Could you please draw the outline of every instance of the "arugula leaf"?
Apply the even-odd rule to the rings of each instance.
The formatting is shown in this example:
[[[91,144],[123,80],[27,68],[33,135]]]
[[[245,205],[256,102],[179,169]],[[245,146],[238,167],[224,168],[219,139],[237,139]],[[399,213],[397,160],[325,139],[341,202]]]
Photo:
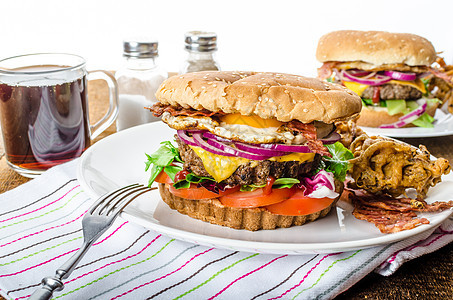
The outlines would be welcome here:
[[[295,184],[301,183],[298,179],[294,178],[279,178],[274,181],[272,188],[277,189],[286,188],[290,188]],[[241,186],[240,191],[253,191],[259,188],[262,188],[266,186],[266,184],[258,185],[250,184],[252,185],[245,185]]]
[[[243,185],[240,187],[240,191],[243,192],[250,192],[255,190],[259,188],[265,187],[265,185]]]
[[[327,156],[323,156],[324,162],[324,168],[325,170],[333,173],[335,178],[341,181],[345,181],[346,174],[349,168],[349,164],[348,160],[354,158],[352,152],[345,147],[339,141],[333,144],[325,145],[332,156],[331,158]]]
[[[298,179],[294,178],[277,178],[273,184],[273,188],[281,189],[282,188],[290,188],[295,184],[301,183],[300,182]]]
[[[180,180],[180,181],[174,183],[173,186],[176,189],[189,188],[191,183],[188,181],[184,180]]]
[[[176,174],[177,173],[183,169],[181,166],[177,166],[169,165],[164,168],[164,172],[168,175],[173,182],[174,182]]]
[[[183,188],[189,188],[191,183],[197,184],[206,181],[206,180],[215,181],[213,178],[199,176],[194,174],[195,173],[190,173],[188,174],[187,174],[185,179],[179,181],[174,183],[173,186],[174,188],[178,189]]]
[[[169,141],[165,141],[160,143],[162,145],[157,151],[150,155],[146,154],[147,160],[145,163],[145,171],[148,171],[152,165],[151,174],[148,182],[148,186],[151,186],[158,174],[163,170],[169,175],[172,180],[174,180],[175,174],[183,168],[176,166],[170,166],[175,160],[182,163],[179,153],[178,149],[174,146]]]
[[[190,173],[186,176],[186,180],[192,183],[199,183],[206,180],[215,181],[213,178],[208,177],[204,177],[193,174],[195,173]]]
[[[153,165],[151,169],[151,175],[148,182],[148,187],[152,186],[151,185],[154,181],[159,173],[163,170],[163,169],[164,168],[159,166]]]

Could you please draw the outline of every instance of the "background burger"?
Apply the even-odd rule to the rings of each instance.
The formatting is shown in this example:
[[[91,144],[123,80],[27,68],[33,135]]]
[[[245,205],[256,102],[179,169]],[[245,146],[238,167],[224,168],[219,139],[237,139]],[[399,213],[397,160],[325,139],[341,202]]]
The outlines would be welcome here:
[[[362,97],[363,109],[358,120],[358,125],[370,127],[396,128],[410,126],[432,127],[434,113],[442,101],[436,98],[438,90],[430,82],[433,78],[442,82],[450,82],[450,77],[443,73],[441,68],[435,68],[431,65],[437,61],[442,64],[442,60],[438,58],[433,45],[426,39],[417,35],[405,33],[393,33],[377,31],[363,31],[344,30],[328,33],[320,38],[317,49],[316,58],[324,64],[319,70],[319,78],[339,82]],[[446,94],[444,88],[441,94]]]
[[[162,199],[173,209],[197,219],[238,229],[257,230],[300,225],[326,215],[340,196],[348,165],[347,161],[353,154],[337,141],[340,137],[335,131],[334,122],[351,119],[357,116],[362,107],[360,97],[341,86],[317,79],[285,74],[245,72],[199,72],[171,77],[162,84],[156,94],[159,102],[150,109],[155,116],[161,116],[163,121],[178,132],[175,136],[177,146],[166,140],[155,153],[148,155],[147,169],[151,172],[150,183],[158,182]]]

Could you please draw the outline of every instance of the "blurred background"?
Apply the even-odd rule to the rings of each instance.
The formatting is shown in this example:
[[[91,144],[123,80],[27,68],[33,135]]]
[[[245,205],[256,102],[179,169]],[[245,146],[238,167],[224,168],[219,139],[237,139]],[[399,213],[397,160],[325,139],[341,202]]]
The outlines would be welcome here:
[[[89,69],[117,70],[122,62],[122,41],[128,37],[141,36],[153,36],[159,41],[159,64],[168,71],[178,71],[185,57],[184,44],[184,32],[192,30],[215,31],[218,36],[218,47],[217,58],[223,70],[249,70],[282,72],[315,76],[316,70],[320,65],[315,58],[315,51],[319,37],[330,31],[344,29],[379,30],[414,33],[428,38],[449,64],[453,64],[453,44],[451,15],[453,11],[453,1],[422,0],[403,1],[387,0],[374,1],[354,0],[294,1],[244,0],[214,1],[192,0],[188,1],[144,0],[84,0],[72,1],[50,0],[2,0],[0,24],[2,28],[0,58],[35,52],[66,52],[81,55],[87,59]]]

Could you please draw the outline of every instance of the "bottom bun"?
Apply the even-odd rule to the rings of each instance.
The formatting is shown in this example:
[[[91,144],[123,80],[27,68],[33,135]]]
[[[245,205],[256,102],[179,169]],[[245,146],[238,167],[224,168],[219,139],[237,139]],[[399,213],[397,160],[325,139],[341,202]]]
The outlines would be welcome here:
[[[182,198],[172,194],[164,184],[158,183],[160,194],[163,200],[170,208],[175,210],[190,217],[211,223],[236,229],[244,229],[254,231],[262,229],[269,230],[280,228],[287,228],[293,226],[299,226],[325,216],[329,213],[331,209],[336,203],[340,196],[337,197],[330,206],[322,210],[308,215],[296,216],[289,216],[273,214],[263,208],[236,208],[223,206],[218,199],[196,200]],[[337,184],[340,195],[343,187]]]
[[[393,115],[389,115],[386,107],[379,107],[375,108],[373,107],[366,107],[364,106],[360,114],[357,124],[358,126],[369,127],[378,127],[382,125],[391,124],[397,122],[403,115],[402,113]],[[428,106],[426,111],[430,116],[434,116],[436,110],[439,104]],[[415,127],[415,125],[409,124],[403,127]]]

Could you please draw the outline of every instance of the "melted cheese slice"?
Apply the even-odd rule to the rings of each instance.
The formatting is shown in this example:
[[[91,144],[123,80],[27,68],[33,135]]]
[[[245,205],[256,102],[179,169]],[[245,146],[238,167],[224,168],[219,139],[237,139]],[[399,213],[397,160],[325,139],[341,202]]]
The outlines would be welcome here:
[[[362,84],[354,82],[343,81],[342,83],[343,83],[345,87],[354,92],[358,95],[361,96],[365,90],[365,89],[369,87],[369,85]]]
[[[246,116],[239,114],[227,114],[221,117],[221,121],[227,123],[225,124],[246,125],[258,128],[280,127],[283,123],[275,119],[264,119],[257,116]]]
[[[252,161],[246,158],[227,156],[217,155],[205,150],[200,147],[194,146],[189,146],[201,159],[206,171],[218,182],[219,182],[231,176],[236,170],[240,165],[245,164]],[[316,153],[292,153],[287,155],[283,156],[269,158],[268,160],[273,161],[281,162],[290,161],[300,161],[298,162],[312,161]],[[258,161],[253,161],[254,162],[260,162]]]
[[[420,79],[416,79],[415,81],[408,81],[392,80],[387,83],[392,84],[397,84],[410,86],[417,89],[418,90],[424,94],[426,93],[426,89],[424,84],[423,83]],[[369,85],[357,83],[358,82],[343,81],[343,84],[350,90],[361,96],[365,90],[365,89],[369,87]]]

